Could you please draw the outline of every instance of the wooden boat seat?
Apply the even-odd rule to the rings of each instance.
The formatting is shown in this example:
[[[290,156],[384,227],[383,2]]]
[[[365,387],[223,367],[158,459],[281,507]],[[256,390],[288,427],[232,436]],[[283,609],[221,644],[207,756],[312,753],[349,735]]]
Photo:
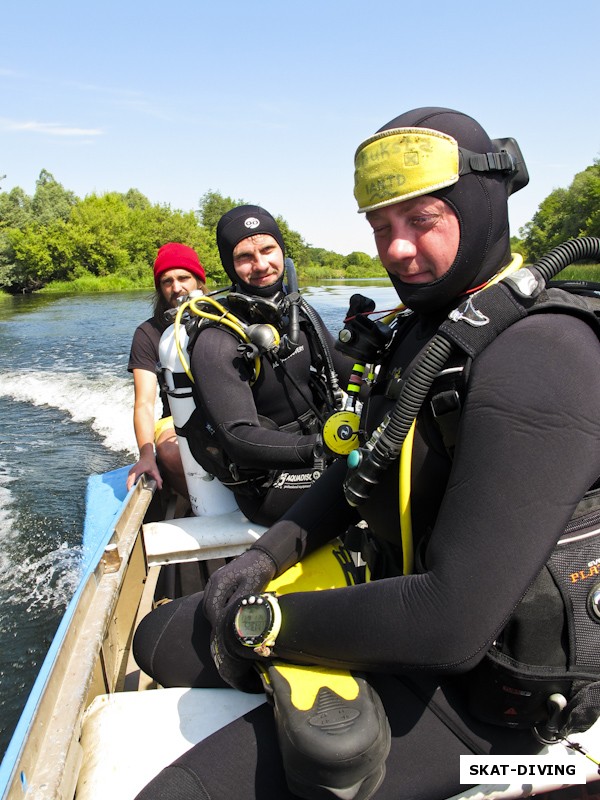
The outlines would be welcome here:
[[[81,745],[83,750],[83,760],[77,784],[76,800],[97,800],[103,798],[114,800],[131,800],[161,770],[198,742],[228,723],[242,716],[265,701],[264,695],[244,694],[232,689],[190,689],[170,688],[139,692],[127,692],[97,696],[85,712],[82,725]]]
[[[256,541],[266,529],[249,521],[239,509],[231,512],[215,516],[190,517],[147,523],[142,526],[148,565],[152,567],[177,562],[203,561],[207,560],[232,557],[240,554]]]

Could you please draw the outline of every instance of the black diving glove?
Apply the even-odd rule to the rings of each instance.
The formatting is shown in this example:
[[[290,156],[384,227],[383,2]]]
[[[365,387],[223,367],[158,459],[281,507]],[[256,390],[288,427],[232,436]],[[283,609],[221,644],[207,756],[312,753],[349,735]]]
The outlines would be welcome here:
[[[204,591],[203,604],[203,612],[213,628],[213,633],[221,620],[226,608],[229,604],[234,603],[244,595],[262,592],[266,586],[276,573],[276,565],[272,558],[265,552],[255,547],[251,547],[212,575]]]

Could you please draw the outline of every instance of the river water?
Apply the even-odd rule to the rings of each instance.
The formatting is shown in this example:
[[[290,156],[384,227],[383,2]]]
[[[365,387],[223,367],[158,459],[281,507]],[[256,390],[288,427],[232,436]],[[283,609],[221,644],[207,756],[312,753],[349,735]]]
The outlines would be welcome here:
[[[147,291],[115,294],[22,296],[0,302],[0,759],[5,750],[63,612],[79,581],[86,484],[89,474],[100,473],[132,463],[137,452],[132,423],[133,385],[126,369],[133,329],[151,313],[151,299]],[[398,300],[390,285],[385,281],[352,285],[337,283],[302,288],[303,295],[319,312],[334,334],[340,327],[350,296],[357,291],[374,298],[378,310],[391,309]]]

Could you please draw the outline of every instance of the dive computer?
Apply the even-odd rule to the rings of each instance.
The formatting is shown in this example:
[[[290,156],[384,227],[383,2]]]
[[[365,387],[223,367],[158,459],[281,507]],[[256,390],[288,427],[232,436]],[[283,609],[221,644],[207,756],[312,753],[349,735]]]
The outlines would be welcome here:
[[[240,643],[245,646],[253,648],[257,654],[266,657],[271,655],[276,639],[281,627],[281,611],[276,597],[273,593],[250,594],[241,598],[234,620],[234,629]]]

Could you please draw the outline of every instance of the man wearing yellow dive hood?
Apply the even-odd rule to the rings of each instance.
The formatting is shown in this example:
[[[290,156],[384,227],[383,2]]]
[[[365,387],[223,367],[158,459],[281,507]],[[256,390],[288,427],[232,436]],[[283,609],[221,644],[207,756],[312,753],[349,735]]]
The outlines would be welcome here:
[[[459,755],[538,753],[542,746],[534,731],[548,736],[552,725],[562,730],[585,730],[600,714],[599,602],[592,593],[570,614],[559,588],[554,553],[558,541],[576,511],[578,532],[594,530],[586,513],[599,507],[596,485],[600,471],[600,346],[595,318],[560,292],[544,294],[540,305],[520,301],[527,295],[510,249],[507,196],[527,183],[526,169],[514,140],[492,140],[473,118],[448,108],[419,108],[397,117],[360,145],[356,153],[355,196],[374,232],[379,255],[407,312],[392,325],[392,338],[379,355],[379,371],[362,419],[368,435],[384,427],[348,464],[340,461],[245,553],[213,575],[204,593],[169,604],[150,668],[163,685],[170,685],[166,654],[184,640],[194,644],[178,649],[178,684],[209,685],[208,622],[218,649],[219,676],[235,687],[251,689],[254,665],[274,658],[294,663],[365,671],[383,703],[393,734],[381,784],[336,795],[352,798],[441,800],[460,792]],[[265,704],[197,745],[149,784],[138,798],[291,798],[282,767],[271,707]],[[277,623],[263,633],[269,648],[242,643],[234,624],[248,598],[260,596],[271,580],[361,520],[369,524],[363,547],[372,580],[344,588],[285,594],[269,601],[278,605]],[[468,358],[470,334],[441,370],[435,365],[425,402],[416,403],[410,498],[413,555],[407,557],[399,500],[399,460],[384,442],[408,387],[451,320],[484,333],[502,314],[511,319]],[[488,285],[499,274],[514,282],[482,312],[477,298],[498,296]],[[517,661],[529,665],[530,682],[508,668]],[[571,713],[584,694],[585,720]],[[569,668],[587,676],[578,682],[564,677]],[[580,645],[580,623],[594,645]],[[557,699],[558,695],[571,702],[563,714]]]

